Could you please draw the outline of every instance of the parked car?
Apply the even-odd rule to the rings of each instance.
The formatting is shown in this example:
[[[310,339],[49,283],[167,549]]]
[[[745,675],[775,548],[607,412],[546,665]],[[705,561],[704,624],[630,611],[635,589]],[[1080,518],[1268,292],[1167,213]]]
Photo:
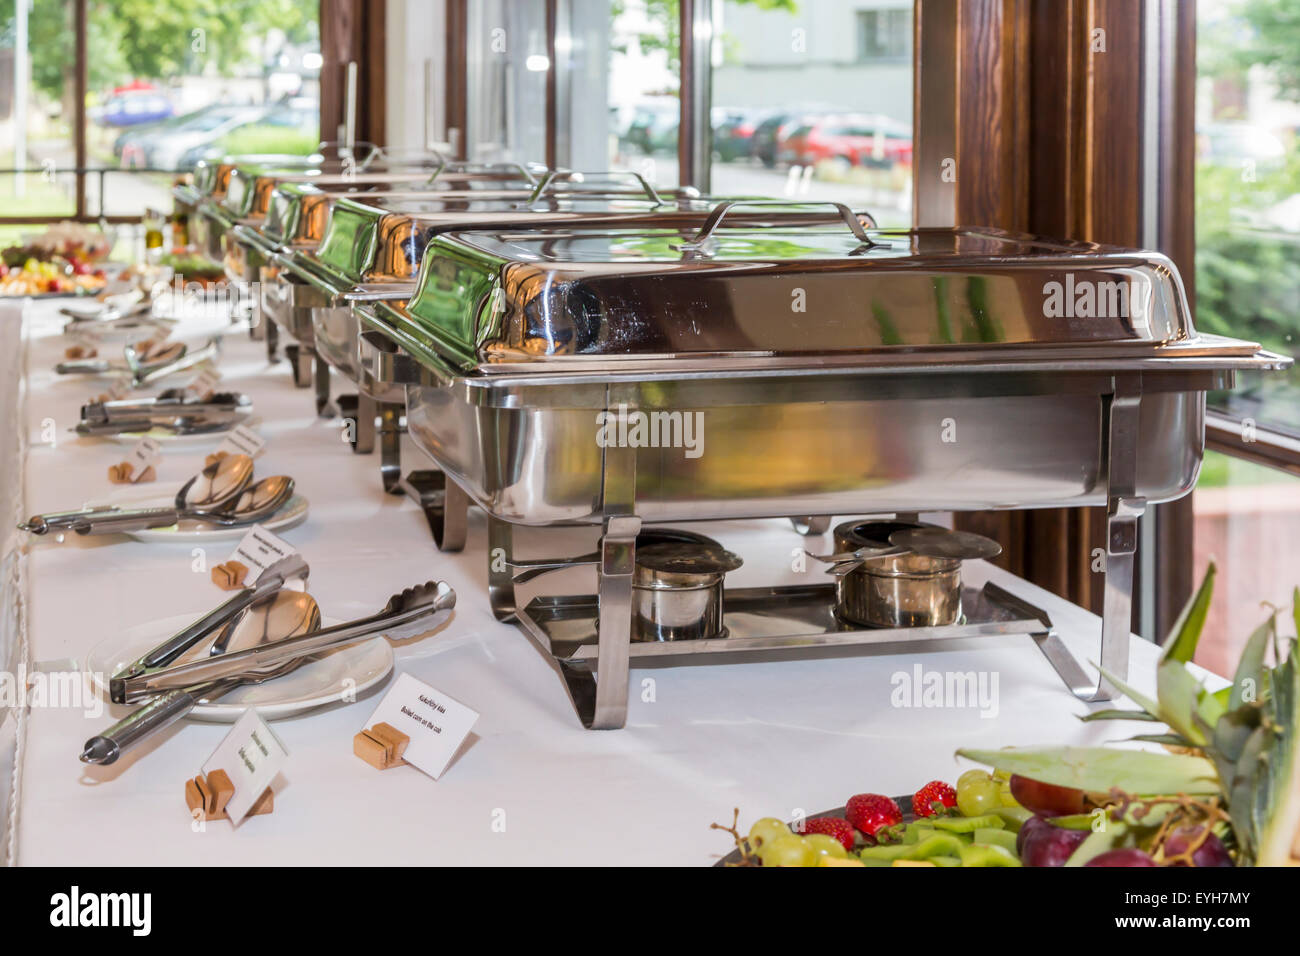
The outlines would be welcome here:
[[[778,112],[769,115],[757,124],[750,140],[750,155],[760,160],[765,167],[773,167],[777,164],[778,139],[781,128],[793,119],[793,114],[786,112]]]
[[[825,161],[839,162],[847,166],[889,168],[898,164],[911,164],[912,140],[910,127],[884,116],[861,114],[834,114],[825,116],[806,117],[778,136],[777,161],[794,165],[813,165]]]
[[[113,126],[133,126],[157,122],[173,116],[175,111],[173,105],[167,97],[155,91],[139,90],[111,96],[99,107],[90,111],[92,118],[102,125]]]
[[[676,150],[678,141],[679,107],[676,101],[661,103],[643,103],[637,105],[636,112],[628,129],[626,138],[629,144],[639,149],[648,155],[659,152]]]
[[[713,125],[713,147],[719,158],[724,161],[732,161],[753,156],[754,140],[757,131],[767,115],[766,111],[750,110],[726,110],[722,119]]]
[[[319,107],[316,99],[296,98],[291,100],[257,108],[257,112],[237,122],[230,123],[199,138],[180,155],[176,162],[176,169],[192,169],[199,160],[219,158],[227,152],[224,143],[230,137],[257,127],[273,129],[277,128],[304,136],[295,138],[311,147],[318,141]],[[283,152],[280,148],[267,147],[254,150],[258,152]]]
[[[205,141],[211,134],[223,135],[226,130],[265,114],[265,107],[216,103],[168,120],[130,129],[119,136],[113,146],[123,168],[151,167],[165,169],[175,169],[182,155],[193,146]]]

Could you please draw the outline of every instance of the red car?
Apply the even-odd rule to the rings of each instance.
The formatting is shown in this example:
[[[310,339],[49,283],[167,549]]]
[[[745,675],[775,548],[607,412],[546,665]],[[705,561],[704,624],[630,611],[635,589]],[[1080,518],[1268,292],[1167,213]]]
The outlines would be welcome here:
[[[901,164],[910,165],[912,161],[911,129],[886,116],[841,116],[808,117],[792,123],[778,135],[778,161],[793,165],[812,165],[829,160],[855,166],[886,168]]]

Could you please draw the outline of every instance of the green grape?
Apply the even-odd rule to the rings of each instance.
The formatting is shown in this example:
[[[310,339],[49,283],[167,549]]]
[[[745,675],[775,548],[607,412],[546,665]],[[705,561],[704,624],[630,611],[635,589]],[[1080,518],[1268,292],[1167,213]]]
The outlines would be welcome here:
[[[764,867],[808,867],[817,865],[818,854],[806,839],[792,835],[778,837],[763,845],[758,852],[759,859]]]
[[[986,815],[1002,805],[999,783],[987,772],[976,768],[963,773],[957,780],[957,806],[962,815],[970,817]]]
[[[847,858],[848,854],[839,840],[827,834],[812,834],[803,838],[813,849],[817,857],[828,856],[838,858]]]
[[[753,850],[758,851],[763,845],[768,844],[781,837],[792,835],[791,831],[783,821],[773,817],[765,817],[755,822],[748,833],[748,840]]]

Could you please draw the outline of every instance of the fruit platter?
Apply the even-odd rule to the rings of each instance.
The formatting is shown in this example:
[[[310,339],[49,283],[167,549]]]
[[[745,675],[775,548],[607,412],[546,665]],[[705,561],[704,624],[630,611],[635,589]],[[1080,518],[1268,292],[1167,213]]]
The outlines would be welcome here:
[[[1012,747],[999,750],[958,749],[956,755],[985,766],[964,770],[954,784],[933,779],[909,798],[893,798],[869,791],[848,797],[844,808],[793,821],[764,816],[742,832],[737,809],[730,825],[714,823],[735,844],[720,866],[1167,867],[1296,866],[1300,857],[1300,640],[1280,637],[1279,608],[1249,636],[1230,685],[1211,692],[1190,663],[1207,616],[1215,574],[1213,564],[1165,643],[1156,674],[1157,697],[1151,699],[1112,675],[1106,675],[1139,709],[1096,710],[1080,719],[1154,724],[1156,730],[1100,747]],[[1296,588],[1290,618],[1300,633],[1300,588]]]
[[[104,262],[111,248],[111,242],[101,230],[75,223],[60,223],[21,244],[10,246],[0,251],[0,296],[59,296],[90,295],[102,291],[109,281]]]

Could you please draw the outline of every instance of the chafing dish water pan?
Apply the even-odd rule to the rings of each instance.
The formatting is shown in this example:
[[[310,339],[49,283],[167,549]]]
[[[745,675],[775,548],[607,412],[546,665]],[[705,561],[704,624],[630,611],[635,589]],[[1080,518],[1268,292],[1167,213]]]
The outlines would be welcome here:
[[[629,638],[636,535],[643,523],[790,515],[872,514],[1108,505],[1108,552],[1101,662],[1111,673],[1126,674],[1135,525],[1146,504],[1177,498],[1194,485],[1203,451],[1204,391],[1232,385],[1236,369],[1284,368],[1288,360],[1252,343],[1196,333],[1173,263],[1160,254],[976,229],[866,230],[844,209],[845,229],[728,227],[725,203],[697,230],[569,228],[443,234],[430,241],[411,300],[361,306],[361,349],[381,377],[406,385],[408,430],[416,443],[489,517],[490,587],[495,613],[519,622],[558,658],[584,723],[594,727],[622,726],[630,655],[787,647],[809,634],[748,637],[729,622],[727,639],[633,644]],[[555,620],[556,607],[516,609],[510,527],[588,522],[601,528],[598,593],[586,639],[556,643],[542,620]],[[1101,699],[1115,695],[1108,681],[1089,689],[1076,662],[1058,654],[1053,661],[1075,693]],[[885,631],[818,631],[817,642],[879,643]],[[967,637],[980,621],[933,631]],[[1038,615],[1024,616],[1025,634],[1044,631]]]

